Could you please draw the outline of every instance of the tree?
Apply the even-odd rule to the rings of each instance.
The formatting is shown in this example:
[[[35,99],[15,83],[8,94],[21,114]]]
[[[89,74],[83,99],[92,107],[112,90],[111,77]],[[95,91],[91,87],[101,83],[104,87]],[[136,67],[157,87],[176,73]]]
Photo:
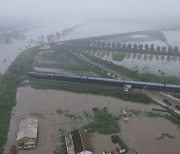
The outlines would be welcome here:
[[[116,47],[116,43],[114,41],[112,44],[112,48],[115,48]]]
[[[106,42],[104,40],[101,44],[102,47],[104,48],[106,44]]]
[[[139,50],[143,50],[143,45],[141,44],[139,44],[138,47]]]
[[[147,44],[146,43],[144,47],[147,52],[149,49],[149,45]]]
[[[56,31],[55,37],[57,40],[61,37],[61,33],[57,32]]]
[[[154,44],[151,44],[150,46],[150,50],[153,51],[154,51]]]
[[[101,46],[101,42],[99,41],[97,41],[97,47],[100,47]]]
[[[174,52],[177,53],[179,52],[179,49],[176,45],[173,49]]]
[[[137,50],[137,46],[138,47],[136,43],[133,45],[133,49],[136,50]]]
[[[126,43],[123,43],[122,46],[123,49],[126,49],[127,45],[126,47]]]
[[[120,49],[121,47],[121,43],[117,43],[117,48]]]
[[[159,52],[161,50],[160,46],[157,46],[156,50]]]
[[[168,51],[170,52],[174,51],[173,50],[172,46],[170,45],[169,44]]]
[[[93,48],[94,47],[96,46],[96,42],[94,40],[92,43]]]
[[[162,51],[165,52],[166,50],[166,46],[164,46],[163,48],[162,46]]]
[[[128,43],[127,47],[130,51],[132,48],[132,47],[131,43]]]
[[[110,42],[106,42],[108,43],[106,44],[108,48],[110,47],[111,43]]]

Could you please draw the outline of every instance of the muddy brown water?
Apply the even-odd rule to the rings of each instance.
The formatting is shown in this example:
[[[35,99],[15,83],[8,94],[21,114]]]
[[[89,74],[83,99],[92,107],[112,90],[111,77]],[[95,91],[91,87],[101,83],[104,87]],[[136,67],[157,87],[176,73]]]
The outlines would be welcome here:
[[[18,154],[52,154],[56,147],[60,145],[60,139],[61,135],[60,130],[61,129],[65,130],[65,134],[67,134],[72,130],[80,127],[89,122],[87,119],[83,119],[83,113],[84,111],[92,113],[92,108],[96,107],[100,108],[107,107],[110,112],[117,114],[121,111],[121,107],[124,111],[127,105],[128,110],[129,109],[148,111],[151,111],[152,107],[157,108],[162,108],[157,105],[147,105],[123,101],[119,99],[109,97],[87,94],[79,94],[68,92],[53,90],[37,90],[27,87],[23,87],[18,89],[17,94],[17,104],[12,112],[12,116],[8,136],[8,140],[5,149],[5,154],[8,154],[9,149],[12,144],[15,144],[15,139],[19,124],[21,119],[38,115],[39,123],[39,130],[38,145],[36,149],[27,151],[21,150]],[[162,119],[138,119],[135,121],[134,119],[130,119],[128,124],[120,122],[122,129],[122,134],[123,138],[131,147],[135,148],[140,151],[153,149],[158,151],[165,152],[169,149],[179,150],[178,143],[180,143],[180,137],[178,136],[179,130],[173,124],[166,120]],[[157,137],[166,132],[177,137],[172,140],[172,144],[169,144],[170,141],[160,143],[165,148],[158,147],[155,140],[151,139],[151,137]],[[66,110],[70,113],[82,116],[82,120],[78,121],[72,119],[63,115],[58,114],[56,111],[57,109]],[[95,137],[94,141],[98,141],[97,142],[95,147],[96,151],[103,150],[96,148],[109,143],[109,141],[105,140],[99,143],[99,139]],[[137,146],[136,140],[139,140],[139,145]],[[107,147],[105,150],[112,150]],[[167,127],[167,131],[163,130]]]
[[[180,152],[180,129],[179,129],[169,121],[165,119],[160,118],[156,119],[146,118],[136,118],[134,119],[130,119],[128,123],[124,124],[122,124],[122,129],[121,133],[123,140],[127,143],[131,150],[139,152],[141,154],[176,154]],[[156,139],[162,136],[162,134],[168,134],[176,138],[169,138],[166,136],[163,138],[158,140]]]

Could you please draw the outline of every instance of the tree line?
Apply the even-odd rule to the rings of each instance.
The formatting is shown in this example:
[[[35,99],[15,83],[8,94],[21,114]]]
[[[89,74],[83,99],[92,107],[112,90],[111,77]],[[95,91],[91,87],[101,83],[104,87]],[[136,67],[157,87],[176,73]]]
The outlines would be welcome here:
[[[91,42],[84,42],[83,46],[88,47],[96,48],[111,49],[115,49],[119,50],[119,49],[123,50],[142,51],[149,51],[166,52],[175,53],[179,53],[179,48],[176,46],[169,45],[168,47],[164,46],[162,47],[158,46],[160,45],[156,46],[154,44],[148,45],[150,44],[144,44],[146,45],[141,44],[133,43],[135,44],[129,43],[120,43],[112,42],[98,41],[95,41]]]

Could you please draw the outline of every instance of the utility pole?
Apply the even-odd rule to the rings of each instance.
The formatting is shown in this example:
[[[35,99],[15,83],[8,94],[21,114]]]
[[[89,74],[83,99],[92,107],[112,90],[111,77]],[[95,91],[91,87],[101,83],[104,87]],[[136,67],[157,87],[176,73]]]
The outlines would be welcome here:
[[[4,82],[4,90],[6,94],[6,86]]]
[[[65,107],[66,105],[66,93],[65,95]]]

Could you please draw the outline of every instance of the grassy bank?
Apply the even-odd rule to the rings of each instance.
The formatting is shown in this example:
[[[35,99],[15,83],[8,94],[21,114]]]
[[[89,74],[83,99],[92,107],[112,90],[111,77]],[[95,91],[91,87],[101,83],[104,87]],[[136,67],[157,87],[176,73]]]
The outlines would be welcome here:
[[[172,96],[174,96],[176,98],[180,99],[180,93],[176,93],[178,94],[172,94]]]
[[[16,102],[16,89],[22,80],[22,79],[18,77],[13,75],[10,75],[6,77],[2,79],[1,78],[0,91],[0,153],[3,153],[3,151],[7,138],[8,130],[11,117],[11,111],[13,106],[15,106]]]
[[[13,74],[22,75],[27,75],[28,71],[32,70],[35,59],[35,57],[38,51],[39,51],[39,47],[34,47],[29,49],[28,49],[24,51],[16,58],[14,62],[12,62],[12,63],[8,69],[9,72]]]
[[[16,104],[16,94],[17,88],[23,80],[24,80],[27,78],[23,75],[26,75],[28,71],[32,69],[33,64],[35,56],[38,51],[38,48],[35,47],[27,50],[26,50],[20,54],[10,66],[8,70],[9,74],[2,77],[0,81],[0,153],[3,153],[4,147],[7,140],[7,137],[9,125],[11,117],[11,113],[12,109]]]
[[[99,95],[109,96],[121,99],[127,101],[135,102],[140,103],[146,104],[155,103],[155,101],[150,98],[150,97],[141,93],[135,92],[129,92],[127,93],[122,90],[122,88],[110,86],[100,85],[90,84],[76,83],[72,82],[68,82],[49,80],[44,80],[30,79],[30,84],[33,88],[40,89],[53,89],[60,90],[69,91],[77,93],[87,93]]]

